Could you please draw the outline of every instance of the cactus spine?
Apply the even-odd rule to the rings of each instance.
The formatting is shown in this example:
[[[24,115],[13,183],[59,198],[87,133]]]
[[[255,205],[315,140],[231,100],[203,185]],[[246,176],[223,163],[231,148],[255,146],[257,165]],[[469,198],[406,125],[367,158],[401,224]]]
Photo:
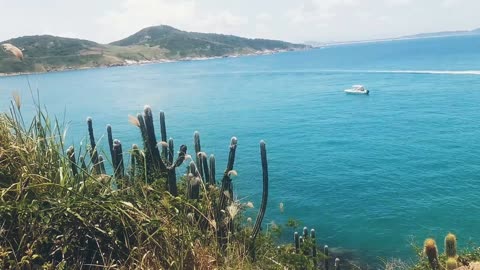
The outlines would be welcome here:
[[[91,146],[90,153],[91,158],[94,168],[94,170],[96,174],[100,174],[101,172],[101,170],[99,164],[98,155],[96,147],[96,143],[93,132],[93,126],[92,119],[93,118],[89,117],[87,119],[88,130],[90,142],[90,148]]]
[[[167,142],[167,137],[165,121],[165,115],[163,111],[161,112],[160,113],[160,121],[161,137],[161,141],[166,142]],[[167,160],[168,158],[167,147],[162,145],[162,151],[161,153],[164,160]]]
[[[439,268],[438,252],[437,247],[435,242],[433,239],[429,238],[430,239],[426,239],[424,243],[424,251],[428,258],[430,266],[434,270],[440,269]]]
[[[457,256],[456,251],[457,253],[457,242],[456,237],[454,234],[450,233],[445,237],[445,252],[448,258],[456,258]]]
[[[268,165],[267,160],[266,145],[264,141],[262,141],[264,140],[260,141],[260,150],[262,167],[263,179],[263,186],[262,199],[260,208],[254,228],[252,234],[251,238],[255,239],[260,229],[265,213],[267,204],[268,196],[268,183],[269,179],[268,174]],[[304,230],[304,236],[305,234],[306,227]]]

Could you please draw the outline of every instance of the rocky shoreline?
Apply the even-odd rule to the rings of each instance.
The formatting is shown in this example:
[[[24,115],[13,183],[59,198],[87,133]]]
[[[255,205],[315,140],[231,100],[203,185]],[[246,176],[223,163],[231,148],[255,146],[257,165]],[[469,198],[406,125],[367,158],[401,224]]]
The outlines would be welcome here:
[[[187,61],[201,61],[217,59],[226,58],[234,58],[250,56],[255,56],[276,54],[281,53],[293,51],[303,51],[311,48],[305,48],[303,49],[289,49],[267,50],[257,51],[250,53],[233,54],[229,55],[208,57],[188,57],[177,59],[167,59],[169,58],[150,60],[142,60],[138,61],[125,59],[123,63],[119,63],[108,65],[89,66],[81,67],[67,67],[57,68],[41,72],[26,72],[4,73],[0,73],[0,77],[20,76],[22,75],[41,74],[55,72],[59,72],[81,70],[103,68],[140,65],[152,64],[167,63]]]

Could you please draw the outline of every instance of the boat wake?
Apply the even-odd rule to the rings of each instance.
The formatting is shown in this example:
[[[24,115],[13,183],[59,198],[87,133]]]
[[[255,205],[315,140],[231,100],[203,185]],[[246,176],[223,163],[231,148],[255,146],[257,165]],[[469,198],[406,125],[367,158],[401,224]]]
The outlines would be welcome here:
[[[480,70],[467,70],[463,71],[443,70],[328,70],[331,72],[335,72],[356,73],[379,73],[400,74],[436,74],[457,75],[480,75]]]

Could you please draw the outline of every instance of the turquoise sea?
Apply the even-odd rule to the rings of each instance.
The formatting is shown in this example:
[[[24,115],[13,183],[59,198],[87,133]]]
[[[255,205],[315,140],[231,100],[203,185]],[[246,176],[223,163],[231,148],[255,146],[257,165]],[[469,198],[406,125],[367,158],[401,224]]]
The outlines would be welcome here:
[[[105,124],[112,124],[114,135],[126,145],[140,142],[139,131],[128,122],[128,116],[142,111],[145,104],[151,105],[158,121],[158,111],[165,110],[168,136],[174,138],[177,146],[185,142],[192,152],[194,130],[200,131],[203,150],[216,155],[220,174],[226,163],[230,136],[237,136],[239,141],[235,167],[239,175],[234,181],[237,196],[242,202],[253,201],[256,207],[260,206],[261,188],[261,168],[258,142],[263,139],[267,142],[270,176],[270,198],[265,223],[283,224],[290,218],[296,218],[306,226],[315,228],[320,242],[369,263],[392,257],[413,258],[415,254],[409,245],[412,239],[420,245],[426,237],[434,236],[439,243],[449,231],[457,234],[460,245],[466,246],[471,242],[480,243],[480,36],[464,36],[336,46],[299,52],[291,52],[272,55],[97,69],[0,78],[0,110],[7,111],[12,91],[17,90],[22,95],[26,115],[33,107],[29,89],[38,90],[41,101],[51,113],[69,121],[67,141],[73,144],[84,138],[87,132],[85,119],[92,115],[97,136],[105,135]],[[363,84],[372,91],[370,96],[345,95],[343,90],[354,84]],[[280,212],[279,203],[284,203],[284,213]],[[284,240],[293,238],[289,232]]]

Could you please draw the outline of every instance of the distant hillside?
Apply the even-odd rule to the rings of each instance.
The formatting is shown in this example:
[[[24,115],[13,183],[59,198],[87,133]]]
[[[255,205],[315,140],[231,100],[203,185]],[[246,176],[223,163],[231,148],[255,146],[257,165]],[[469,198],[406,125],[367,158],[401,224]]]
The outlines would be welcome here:
[[[20,61],[4,51],[0,49],[0,73],[42,72],[46,71],[110,66],[123,65],[132,63],[143,62],[180,60],[186,60],[194,58],[217,57],[303,49],[308,48],[308,46],[272,40],[242,38],[230,35],[196,33],[182,31],[169,26],[156,26],[146,28],[124,39],[108,44],[100,44],[86,40],[58,37],[46,35],[38,36],[28,36],[11,39],[0,43],[0,44],[9,43],[21,49],[24,55],[24,60]]]
[[[436,37],[452,36],[465,35],[480,35],[480,28],[479,28],[472,30],[452,31],[435,32],[431,33],[422,33],[413,35],[403,36],[399,38],[417,38]]]
[[[157,46],[168,50],[168,56],[176,58],[201,56],[205,57],[220,56],[235,54],[250,53],[258,51],[275,50],[302,49],[306,47],[305,45],[293,44],[281,41],[261,39],[253,39],[243,38],[231,35],[213,34],[190,32],[182,31],[166,25],[160,25],[146,28],[124,39],[111,43],[113,45],[123,46],[142,45],[153,47]]]
[[[398,37],[393,38],[377,39],[366,40],[344,41],[332,41],[328,42],[308,41],[304,42],[304,43],[314,47],[318,47],[336,45],[348,44],[365,43],[377,42],[388,41],[400,40],[409,39],[432,38],[437,37],[462,36],[467,35],[480,35],[480,28],[472,30],[450,31],[437,32],[427,33],[423,33]]]

